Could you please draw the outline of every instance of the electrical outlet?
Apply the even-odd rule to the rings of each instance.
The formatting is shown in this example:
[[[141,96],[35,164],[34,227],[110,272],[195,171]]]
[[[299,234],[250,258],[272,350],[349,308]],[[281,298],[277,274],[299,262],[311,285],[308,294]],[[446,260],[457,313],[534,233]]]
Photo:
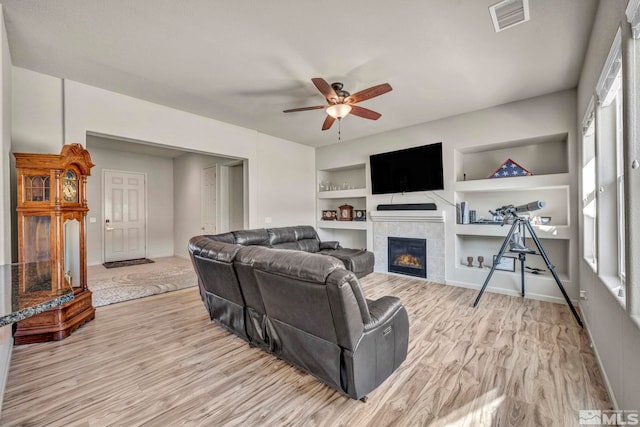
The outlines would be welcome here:
[[[264,222],[266,224],[271,224],[272,222],[272,218],[270,217],[265,217]]]
[[[581,300],[587,300],[587,291],[585,290],[580,290],[579,296]]]

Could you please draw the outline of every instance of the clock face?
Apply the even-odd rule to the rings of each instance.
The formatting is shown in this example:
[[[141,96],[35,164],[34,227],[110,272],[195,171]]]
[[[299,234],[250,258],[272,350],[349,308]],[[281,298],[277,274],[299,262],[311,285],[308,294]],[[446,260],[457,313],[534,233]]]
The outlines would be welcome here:
[[[75,181],[73,181],[65,180],[65,181],[63,185],[63,196],[65,201],[69,202],[73,202],[77,201],[77,185]]]
[[[75,172],[71,170],[67,170],[65,174],[63,181],[63,186],[62,190],[63,194],[63,197],[66,202],[78,202],[78,193],[77,178]]]

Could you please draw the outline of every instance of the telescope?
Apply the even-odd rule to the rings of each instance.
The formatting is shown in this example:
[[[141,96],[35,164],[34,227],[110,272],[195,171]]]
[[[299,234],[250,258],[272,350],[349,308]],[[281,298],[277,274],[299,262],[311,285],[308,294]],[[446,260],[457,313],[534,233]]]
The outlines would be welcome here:
[[[514,214],[528,212],[537,210],[541,209],[545,206],[545,202],[540,200],[531,202],[517,206],[511,205],[507,205],[496,209],[495,212],[488,211],[494,215],[503,216],[509,214]]]
[[[503,225],[511,222],[512,225],[497,255],[493,256],[493,265],[473,305],[476,308],[493,274],[497,268],[508,247],[510,247],[509,251],[518,253],[518,258],[521,267],[521,295],[525,297],[525,269],[534,269],[525,265],[527,254],[542,256],[548,269],[551,273],[572,312],[575,319],[582,328],[583,324],[579,316],[557,274],[554,266],[545,251],[533,227],[530,222],[530,218],[525,216],[520,217],[516,214],[542,209],[545,205],[544,201],[539,200],[516,206],[512,205],[502,206],[494,211],[489,211],[492,215],[500,217]],[[538,252],[527,248],[525,245],[525,231],[529,232],[530,237],[536,245]],[[535,274],[540,273],[536,269]],[[512,270],[515,271],[515,265]]]

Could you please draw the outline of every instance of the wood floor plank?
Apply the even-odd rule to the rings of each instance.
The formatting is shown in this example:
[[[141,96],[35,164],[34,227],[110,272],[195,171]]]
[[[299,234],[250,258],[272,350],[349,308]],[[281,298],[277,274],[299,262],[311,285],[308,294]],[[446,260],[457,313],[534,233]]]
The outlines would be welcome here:
[[[188,289],[97,308],[96,318],[63,341],[14,347],[0,425],[125,426],[207,425],[242,426],[302,425],[319,426],[400,426],[565,425],[577,424],[579,409],[612,409],[586,333],[577,326],[567,306],[486,292],[479,307],[473,309],[474,291],[400,276],[374,273],[361,280],[366,297],[372,299],[385,295],[398,295],[407,309],[410,321],[409,351],[407,359],[391,377],[369,395],[367,404],[349,399],[304,372],[254,347],[211,323],[196,288]]]

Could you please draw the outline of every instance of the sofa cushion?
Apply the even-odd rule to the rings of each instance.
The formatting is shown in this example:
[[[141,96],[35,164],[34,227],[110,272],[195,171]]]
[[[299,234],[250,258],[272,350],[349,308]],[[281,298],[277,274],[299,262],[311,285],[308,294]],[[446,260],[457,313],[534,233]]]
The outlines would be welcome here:
[[[213,239],[214,240],[221,242],[234,244],[236,243],[234,235],[230,232],[226,232],[228,233],[223,233],[215,235],[210,235],[204,236]]]
[[[269,244],[274,247],[279,244],[284,243],[295,243],[297,240],[295,231],[293,227],[282,227],[278,228],[271,228],[267,230],[269,237]]]
[[[255,229],[253,230],[241,230],[232,232],[235,238],[235,243],[244,246],[256,245],[263,246],[269,246],[269,237],[268,233],[266,229]]]
[[[309,239],[314,239],[319,241],[320,240],[315,230],[312,226],[297,226],[291,227],[294,231],[296,236],[296,240]]]
[[[286,275],[308,281],[319,282],[324,283],[327,276],[335,270],[344,268],[343,264],[340,260],[318,254],[313,254],[305,252],[263,248],[240,248],[236,259],[241,262],[246,262],[250,257],[254,269],[270,272],[276,274]]]
[[[296,226],[291,228],[293,228],[295,232],[297,241],[298,249],[303,251],[308,252],[314,253],[319,251],[320,247],[320,241],[318,236],[315,230],[312,226]]]
[[[358,278],[362,277],[372,272],[375,261],[374,254],[368,251],[364,250],[344,248],[342,248],[335,250],[322,250],[321,253],[334,257],[340,260],[344,263],[345,268],[355,273]]]
[[[229,263],[233,261],[240,248],[236,245],[212,240],[210,236],[197,236],[189,240],[189,250],[193,255],[218,261]]]

